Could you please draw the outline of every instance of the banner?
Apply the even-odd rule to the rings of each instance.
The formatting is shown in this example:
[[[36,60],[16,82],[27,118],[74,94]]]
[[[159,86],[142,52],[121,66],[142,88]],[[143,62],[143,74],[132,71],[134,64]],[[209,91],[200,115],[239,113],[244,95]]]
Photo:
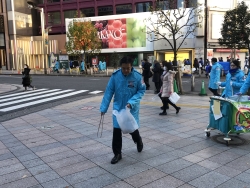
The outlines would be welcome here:
[[[146,47],[146,26],[143,20],[144,19],[130,18],[123,18],[119,19],[103,20],[93,21],[93,23],[95,27],[98,31],[98,35],[99,37],[102,41],[102,47],[103,49],[108,48],[131,48]]]
[[[92,65],[97,65],[98,63],[98,58],[92,58]]]

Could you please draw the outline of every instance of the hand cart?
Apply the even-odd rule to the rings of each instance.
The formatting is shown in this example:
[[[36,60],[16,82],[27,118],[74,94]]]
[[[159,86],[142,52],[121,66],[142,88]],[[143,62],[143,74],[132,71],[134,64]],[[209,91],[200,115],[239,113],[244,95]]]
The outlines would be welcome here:
[[[216,129],[222,132],[225,136],[224,140],[226,141],[226,145],[228,146],[231,139],[229,135],[230,134],[237,134],[250,132],[250,101],[248,101],[248,96],[243,96],[239,97],[235,96],[229,99],[227,99],[220,97],[212,96],[214,97],[210,97],[210,104],[209,123],[206,129],[205,128],[206,136],[210,138],[210,132],[212,129]],[[212,108],[216,100],[220,102],[220,111],[222,116],[220,118],[216,119],[215,120],[215,115]]]

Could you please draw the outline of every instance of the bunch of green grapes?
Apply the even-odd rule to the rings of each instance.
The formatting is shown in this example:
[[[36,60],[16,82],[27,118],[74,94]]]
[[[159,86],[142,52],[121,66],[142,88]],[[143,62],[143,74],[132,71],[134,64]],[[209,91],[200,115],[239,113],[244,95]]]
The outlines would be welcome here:
[[[142,47],[146,47],[146,26],[142,19],[127,18],[126,28],[127,32],[127,47],[130,48]]]

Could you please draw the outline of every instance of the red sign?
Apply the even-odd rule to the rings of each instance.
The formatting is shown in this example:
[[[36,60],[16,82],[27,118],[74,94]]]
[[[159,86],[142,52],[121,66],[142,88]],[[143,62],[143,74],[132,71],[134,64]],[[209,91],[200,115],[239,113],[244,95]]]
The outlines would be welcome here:
[[[234,50],[230,49],[215,49],[215,52],[228,52],[230,53]],[[236,50],[236,52],[240,52],[240,50]]]
[[[98,58],[92,58],[92,65],[97,65],[98,63]]]

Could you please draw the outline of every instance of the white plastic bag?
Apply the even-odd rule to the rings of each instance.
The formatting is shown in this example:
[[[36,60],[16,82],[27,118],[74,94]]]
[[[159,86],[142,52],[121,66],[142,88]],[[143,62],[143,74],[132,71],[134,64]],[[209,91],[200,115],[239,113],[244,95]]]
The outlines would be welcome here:
[[[180,98],[180,96],[175,92],[174,92],[170,95],[169,99],[171,102],[175,104],[176,102],[177,104],[177,102]]]
[[[138,130],[138,125],[135,119],[131,113],[130,114],[130,110],[127,106],[126,108],[121,110],[121,111],[118,112],[117,110],[113,110],[113,113],[116,117],[118,123],[123,133],[125,134],[134,132],[137,128]]]

